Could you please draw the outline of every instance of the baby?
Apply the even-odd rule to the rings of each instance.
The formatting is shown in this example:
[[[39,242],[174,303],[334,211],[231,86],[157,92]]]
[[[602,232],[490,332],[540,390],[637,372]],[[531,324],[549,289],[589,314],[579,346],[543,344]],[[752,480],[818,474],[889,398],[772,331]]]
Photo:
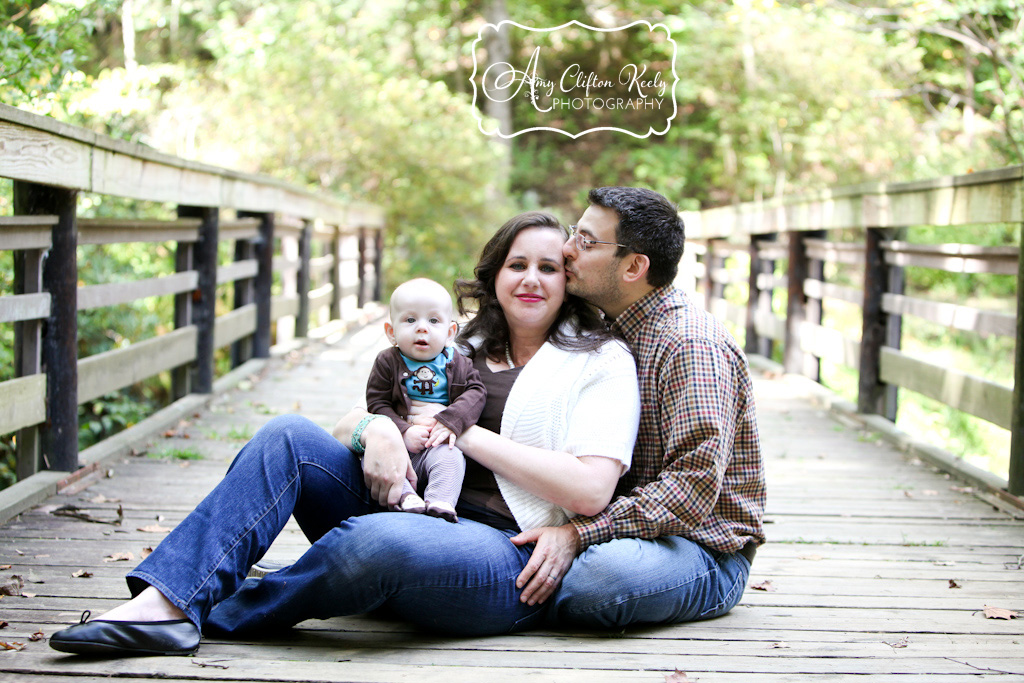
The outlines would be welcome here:
[[[457,522],[455,507],[459,497],[465,472],[465,461],[461,451],[454,447],[455,439],[480,417],[486,396],[486,391],[471,361],[456,351],[452,344],[458,327],[453,318],[451,298],[446,289],[432,280],[420,278],[403,283],[393,291],[389,306],[390,321],[385,323],[385,332],[393,347],[381,352],[377,357],[367,383],[366,396],[368,412],[391,418],[401,431],[423,494],[422,499],[407,480],[397,510],[427,514]],[[410,406],[436,403],[446,407],[435,415],[431,427],[408,422]]]

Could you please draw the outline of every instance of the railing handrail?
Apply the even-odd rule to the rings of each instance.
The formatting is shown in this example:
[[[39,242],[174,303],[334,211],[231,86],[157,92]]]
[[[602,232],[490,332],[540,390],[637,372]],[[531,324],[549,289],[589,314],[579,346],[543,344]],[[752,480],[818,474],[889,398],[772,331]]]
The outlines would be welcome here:
[[[905,182],[874,182],[832,188],[682,213],[688,239],[734,238],[777,231],[890,227],[906,227],[914,225],[949,225],[1024,221],[1024,164],[997,169]],[[941,206],[905,208],[898,218],[892,215],[893,202],[907,201],[909,195],[946,195]],[[1002,186],[1006,191],[1000,202],[970,206],[971,200],[977,198],[977,190]],[[962,197],[956,196],[956,190],[963,190]],[[948,197],[949,191],[954,191],[954,197]]]
[[[381,207],[363,202],[343,200],[296,186],[272,177],[245,173],[172,156],[141,144],[124,141],[0,103],[0,138],[6,142],[0,149],[0,177],[132,199],[234,209],[240,211],[279,213],[302,218],[319,218],[327,222],[353,226],[383,224],[384,213]],[[117,166],[134,167],[144,163],[149,173],[113,174]],[[48,149],[60,156],[48,162],[42,152]],[[36,153],[34,145],[42,145]]]

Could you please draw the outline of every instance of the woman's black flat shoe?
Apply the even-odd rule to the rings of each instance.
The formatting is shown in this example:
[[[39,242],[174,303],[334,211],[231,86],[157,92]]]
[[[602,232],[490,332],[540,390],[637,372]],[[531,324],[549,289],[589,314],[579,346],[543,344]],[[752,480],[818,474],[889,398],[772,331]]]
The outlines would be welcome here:
[[[80,623],[53,634],[49,640],[50,646],[56,650],[69,653],[99,656],[189,655],[197,651],[200,641],[200,632],[190,620],[186,619],[155,622],[88,620],[89,614],[86,610]]]

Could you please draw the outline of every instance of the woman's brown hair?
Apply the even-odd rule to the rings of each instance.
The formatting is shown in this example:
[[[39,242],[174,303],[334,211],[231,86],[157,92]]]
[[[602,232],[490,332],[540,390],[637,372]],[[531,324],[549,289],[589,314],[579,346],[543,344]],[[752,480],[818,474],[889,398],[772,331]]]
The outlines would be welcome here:
[[[533,210],[515,216],[501,226],[484,247],[474,271],[475,280],[459,279],[454,286],[459,313],[464,315],[475,310],[476,314],[462,329],[457,340],[471,355],[483,350],[487,357],[495,360],[503,358],[505,347],[509,340],[509,332],[506,318],[497,298],[495,287],[496,278],[506,259],[516,236],[525,229],[542,228],[557,230],[566,240],[569,232],[552,214]],[[594,351],[610,339],[617,338],[593,308],[579,297],[566,293],[565,299],[554,322],[548,331],[547,340],[560,349],[578,351]],[[475,336],[483,341],[474,349],[467,342]],[[562,328],[565,321],[574,321],[576,330]]]

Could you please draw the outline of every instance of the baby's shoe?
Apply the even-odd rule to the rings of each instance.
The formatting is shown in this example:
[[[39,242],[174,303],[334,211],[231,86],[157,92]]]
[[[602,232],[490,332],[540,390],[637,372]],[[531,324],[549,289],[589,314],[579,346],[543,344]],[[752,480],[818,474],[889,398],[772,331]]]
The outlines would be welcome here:
[[[442,501],[435,502],[426,502],[426,514],[444,519],[449,522],[456,523],[458,520],[455,509],[447,503]]]
[[[402,497],[396,509],[399,511],[420,514],[424,513],[427,508],[426,504],[423,499],[414,493],[408,493]]]

